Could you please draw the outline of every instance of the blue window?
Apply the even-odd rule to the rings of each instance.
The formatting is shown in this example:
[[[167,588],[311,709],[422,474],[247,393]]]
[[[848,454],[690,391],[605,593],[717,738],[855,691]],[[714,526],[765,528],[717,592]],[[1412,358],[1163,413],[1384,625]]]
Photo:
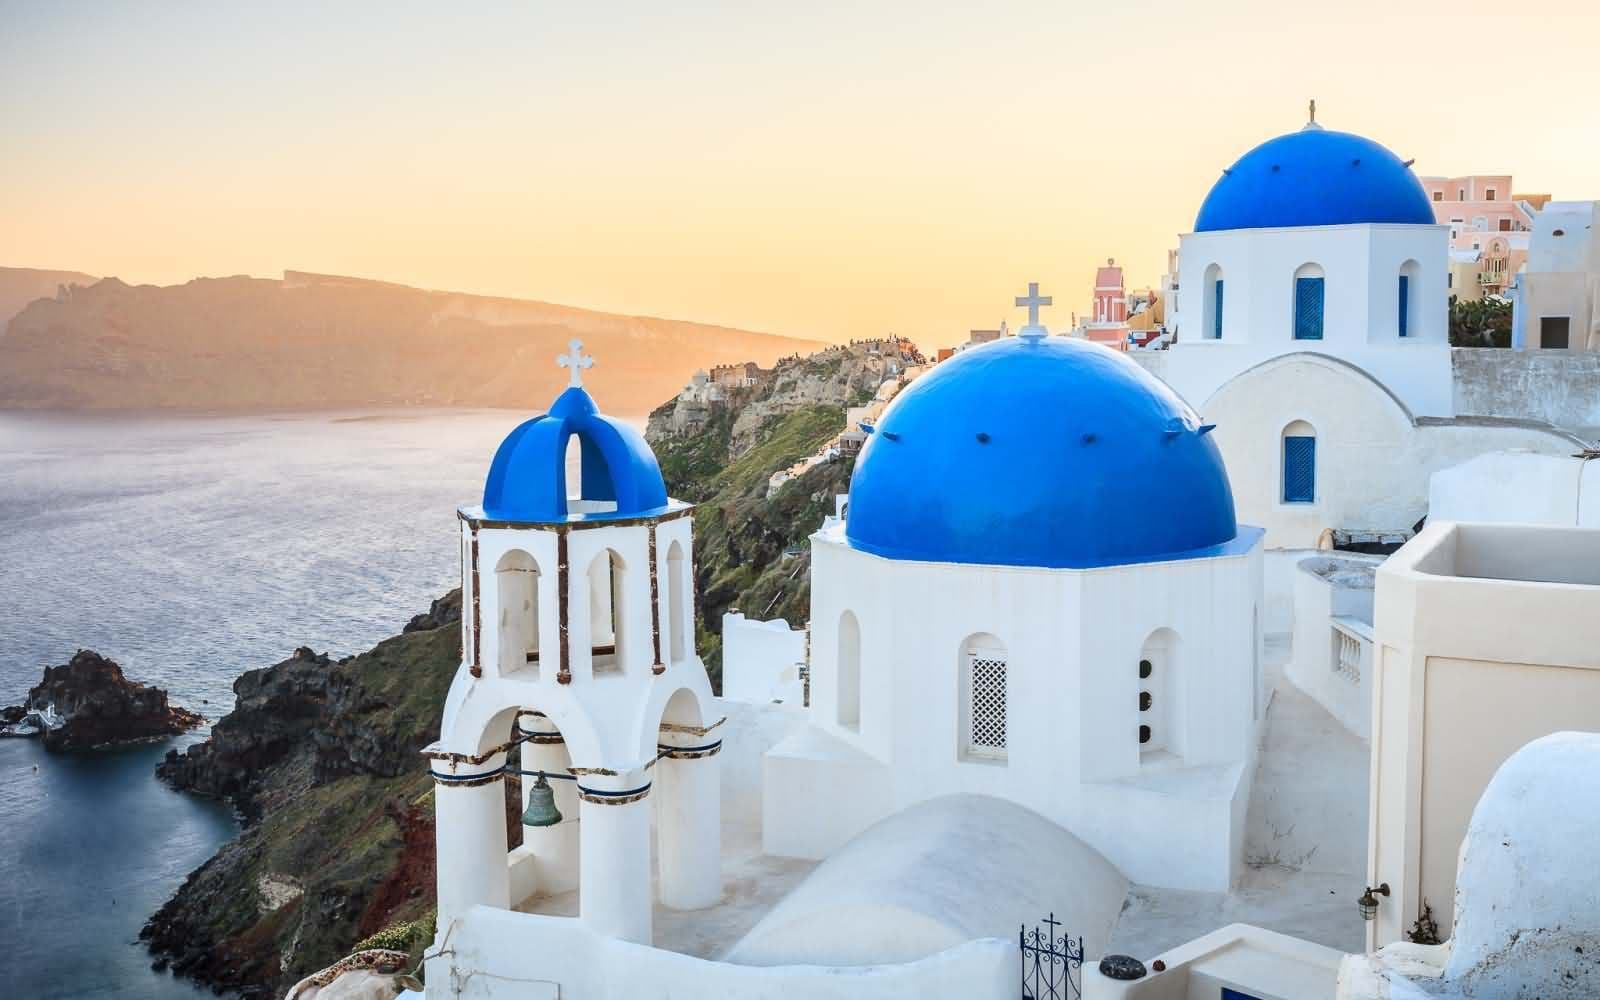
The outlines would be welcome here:
[[[1286,435],[1283,439],[1283,468],[1282,499],[1284,503],[1313,503],[1315,499],[1315,453],[1316,437],[1310,436]]]
[[[1323,333],[1324,279],[1320,277],[1304,277],[1295,279],[1295,328],[1294,339],[1322,339]]]
[[[1408,333],[1408,304],[1409,276],[1402,274],[1398,280],[1398,324],[1399,336],[1406,337]]]
[[[1214,320],[1213,337],[1221,340],[1223,325],[1224,279],[1216,279],[1214,287]]]

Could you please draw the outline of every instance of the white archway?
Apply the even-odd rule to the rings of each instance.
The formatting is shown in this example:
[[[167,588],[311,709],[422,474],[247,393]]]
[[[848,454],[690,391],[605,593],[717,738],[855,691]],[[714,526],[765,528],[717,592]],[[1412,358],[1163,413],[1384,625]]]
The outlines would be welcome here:
[[[961,716],[959,754],[962,759],[1003,763],[1007,759],[1009,739],[1008,722],[1009,657],[1005,643],[990,633],[978,633],[963,639],[958,650]]]
[[[596,554],[588,569],[590,605],[590,638],[592,672],[596,674],[621,671],[626,666],[627,640],[626,614],[627,608],[626,565],[621,555],[613,549],[607,548]]]
[[[537,673],[540,663],[539,597],[541,574],[536,560],[524,549],[512,549],[503,555],[495,567],[498,643],[498,669],[501,676],[510,676],[525,672]]]
[[[840,727],[860,731],[860,676],[861,640],[859,623],[853,612],[847,610],[841,614],[838,625],[836,668],[836,683],[837,721]]]
[[[1142,762],[1158,759],[1158,755],[1182,756],[1184,744],[1185,716],[1179,673],[1179,638],[1172,629],[1163,627],[1152,632],[1141,646],[1137,666],[1139,688],[1137,733]]]

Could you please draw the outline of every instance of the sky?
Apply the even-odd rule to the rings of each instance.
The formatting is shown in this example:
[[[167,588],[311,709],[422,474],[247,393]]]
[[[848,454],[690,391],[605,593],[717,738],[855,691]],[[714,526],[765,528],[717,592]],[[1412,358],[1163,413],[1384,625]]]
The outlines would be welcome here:
[[[1256,143],[1301,126],[1311,97],[1325,127],[1364,133],[1416,162],[1418,174],[1513,173],[1517,191],[1600,199],[1599,4],[1586,0],[1518,4],[1395,0],[1040,3],[726,3],[94,3],[0,0],[0,265],[60,268],[168,285],[201,275],[278,276],[284,268],[366,276],[432,288],[514,296],[830,340],[898,333],[935,347],[1022,314],[1011,302],[1034,279],[1056,300],[1044,319],[1057,329],[1088,308],[1095,264],[1115,256],[1134,285],[1153,284],[1219,171]]]

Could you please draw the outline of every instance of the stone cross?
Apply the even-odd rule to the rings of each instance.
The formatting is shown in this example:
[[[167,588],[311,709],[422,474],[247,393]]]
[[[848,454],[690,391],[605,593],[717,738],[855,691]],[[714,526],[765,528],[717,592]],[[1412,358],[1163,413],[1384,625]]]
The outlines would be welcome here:
[[[1311,99],[1309,103],[1309,123],[1315,124],[1316,103],[1314,99]]]
[[[1038,294],[1038,282],[1029,282],[1027,295],[1015,297],[1015,305],[1028,308],[1028,323],[1018,335],[1025,337],[1044,337],[1047,332],[1039,322],[1039,307],[1053,304],[1052,296]]]
[[[558,366],[570,369],[570,375],[569,386],[576,388],[582,388],[581,370],[593,367],[594,361],[592,356],[582,355],[582,341],[575,339],[569,342],[570,353],[558,356],[557,360]]]

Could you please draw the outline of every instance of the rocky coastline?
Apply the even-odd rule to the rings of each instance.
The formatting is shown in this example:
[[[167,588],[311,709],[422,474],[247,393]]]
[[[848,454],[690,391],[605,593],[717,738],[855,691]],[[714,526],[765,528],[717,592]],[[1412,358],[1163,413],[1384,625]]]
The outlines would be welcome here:
[[[79,650],[67,664],[46,667],[40,684],[32,688],[23,704],[0,709],[0,736],[40,737],[47,750],[58,752],[88,749],[173,736],[202,725],[206,720],[197,713],[169,703],[167,691],[127,679],[118,663],[91,650]]]

